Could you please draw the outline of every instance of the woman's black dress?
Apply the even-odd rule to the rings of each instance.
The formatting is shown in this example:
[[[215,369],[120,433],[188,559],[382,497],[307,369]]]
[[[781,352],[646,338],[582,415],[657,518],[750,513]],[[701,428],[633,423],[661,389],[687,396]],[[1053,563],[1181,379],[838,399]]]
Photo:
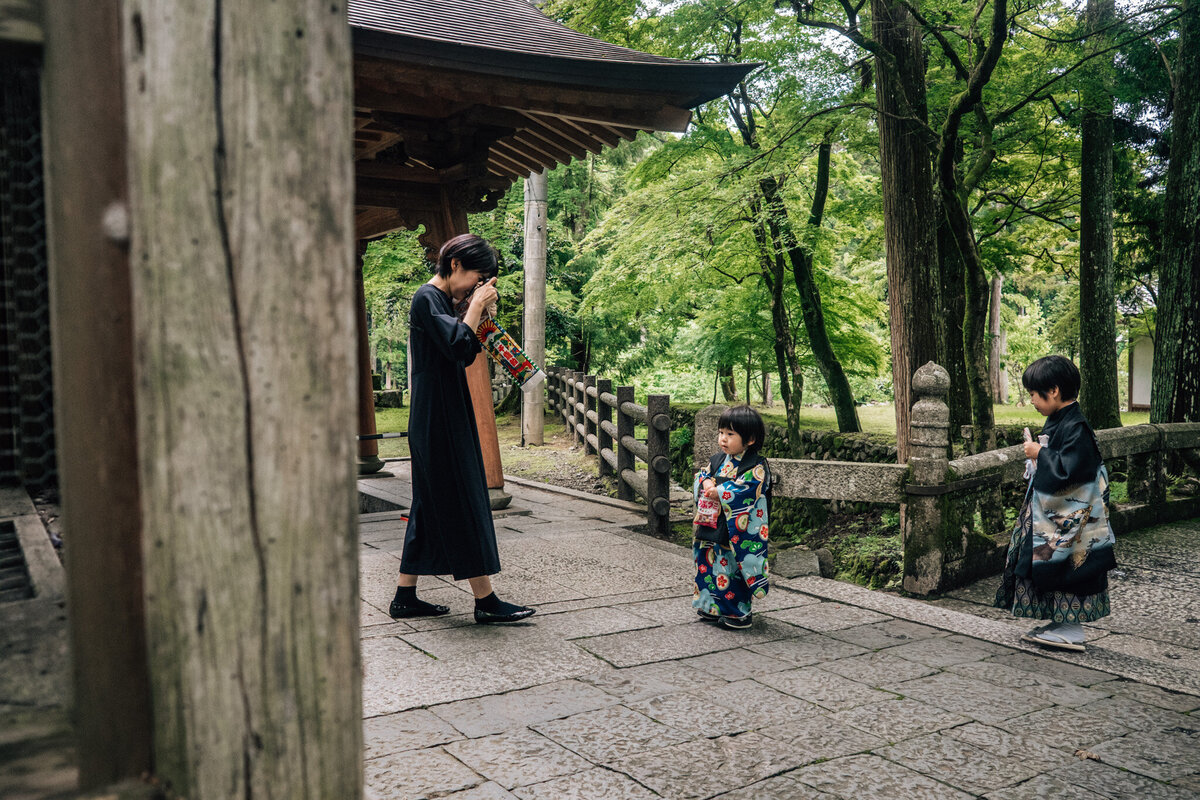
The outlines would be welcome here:
[[[482,349],[473,331],[454,315],[451,298],[432,284],[425,284],[415,292],[409,313],[410,329],[411,398],[408,437],[412,459],[413,501],[409,516],[400,568],[401,573],[420,575],[451,575],[458,580],[499,573],[500,567],[484,468],[465,369]]]

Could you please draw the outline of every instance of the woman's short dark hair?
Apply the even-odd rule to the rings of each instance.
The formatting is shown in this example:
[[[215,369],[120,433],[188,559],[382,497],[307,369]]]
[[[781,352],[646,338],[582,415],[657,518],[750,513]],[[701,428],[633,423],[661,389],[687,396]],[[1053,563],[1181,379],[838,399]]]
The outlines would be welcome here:
[[[718,422],[718,429],[730,429],[739,435],[746,446],[746,454],[755,454],[762,446],[765,436],[765,426],[762,418],[757,411],[747,405],[743,405],[729,408],[722,413]]]
[[[1059,390],[1060,399],[1064,401],[1077,399],[1081,383],[1080,371],[1069,358],[1057,355],[1051,355],[1036,360],[1027,367],[1022,376],[1022,385],[1031,393],[1035,391],[1045,395],[1056,386]]]
[[[461,234],[446,241],[439,251],[434,271],[443,278],[451,276],[453,260],[458,259],[465,270],[479,272],[483,280],[487,280],[498,275],[498,255],[494,247],[484,239],[474,234]]]

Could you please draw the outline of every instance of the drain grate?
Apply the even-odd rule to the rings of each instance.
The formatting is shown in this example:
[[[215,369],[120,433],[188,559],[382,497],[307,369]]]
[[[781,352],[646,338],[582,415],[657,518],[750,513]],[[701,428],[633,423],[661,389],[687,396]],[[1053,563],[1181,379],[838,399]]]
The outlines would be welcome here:
[[[34,593],[27,566],[13,521],[2,521],[0,525],[0,603],[27,599],[33,597]]]

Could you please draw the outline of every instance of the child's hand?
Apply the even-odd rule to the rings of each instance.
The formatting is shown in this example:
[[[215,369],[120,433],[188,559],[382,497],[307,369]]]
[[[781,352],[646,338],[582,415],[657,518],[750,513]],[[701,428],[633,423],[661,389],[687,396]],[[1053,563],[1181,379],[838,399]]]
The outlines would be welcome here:
[[[716,486],[715,481],[708,479],[703,483],[704,495],[710,499],[718,500],[720,496],[720,493]]]
[[[1023,446],[1025,456],[1030,459],[1036,460],[1040,451],[1043,448],[1041,444],[1034,442],[1025,442]]]

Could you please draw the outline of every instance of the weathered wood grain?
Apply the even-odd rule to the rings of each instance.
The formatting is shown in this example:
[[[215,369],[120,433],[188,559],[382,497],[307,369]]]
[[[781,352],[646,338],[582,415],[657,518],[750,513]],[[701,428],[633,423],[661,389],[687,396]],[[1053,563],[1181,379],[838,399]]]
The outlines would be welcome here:
[[[353,275],[351,54],[345,7],[337,2],[229,0],[184,5],[128,0],[124,10],[140,476],[143,496],[148,657],[152,679],[156,773],[188,798],[355,798],[361,795],[361,739],[354,484],[355,385]]]

